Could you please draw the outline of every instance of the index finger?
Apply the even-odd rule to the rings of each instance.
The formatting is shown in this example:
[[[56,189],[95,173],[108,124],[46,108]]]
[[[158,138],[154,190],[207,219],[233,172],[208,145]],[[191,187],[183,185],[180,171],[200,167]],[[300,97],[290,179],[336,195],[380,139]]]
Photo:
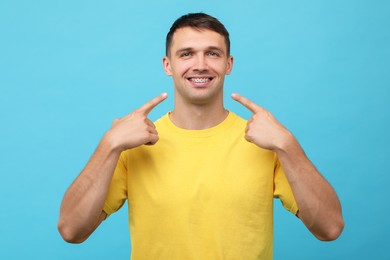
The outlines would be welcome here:
[[[238,94],[234,93],[231,96],[234,100],[240,103],[248,109],[253,113],[255,114],[255,113],[259,112],[262,108],[250,100]]]
[[[141,107],[136,110],[135,112],[144,114],[145,116],[149,114],[153,108],[154,108],[163,101],[167,98],[168,94],[167,93],[163,93],[158,96],[152,99],[146,103]]]

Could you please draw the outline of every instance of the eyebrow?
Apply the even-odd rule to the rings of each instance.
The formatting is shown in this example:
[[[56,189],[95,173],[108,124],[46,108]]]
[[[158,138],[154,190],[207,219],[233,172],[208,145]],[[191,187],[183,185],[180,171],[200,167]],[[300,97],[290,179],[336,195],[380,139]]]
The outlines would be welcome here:
[[[217,52],[226,53],[221,48],[214,46],[210,46],[205,49],[208,51],[219,51]],[[176,51],[176,55],[177,55],[182,52],[190,51],[194,51],[194,48],[190,47],[184,47],[186,48],[182,48]]]
[[[185,48],[182,48],[178,50],[177,50],[175,54],[177,55],[182,52],[191,51],[193,51],[193,48],[189,47]]]

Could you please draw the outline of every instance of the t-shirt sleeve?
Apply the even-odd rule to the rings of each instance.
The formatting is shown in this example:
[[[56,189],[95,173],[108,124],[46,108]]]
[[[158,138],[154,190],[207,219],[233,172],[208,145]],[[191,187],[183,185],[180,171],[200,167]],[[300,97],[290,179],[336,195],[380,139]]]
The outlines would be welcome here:
[[[126,159],[124,153],[122,153],[119,159],[111,181],[103,209],[108,216],[115,212],[121,208],[125,202],[127,198],[127,176]]]
[[[286,209],[295,215],[296,215],[298,211],[298,207],[293,194],[291,188],[280,163],[277,157],[276,157],[275,161],[274,182],[274,198],[279,198],[281,201],[285,209]]]

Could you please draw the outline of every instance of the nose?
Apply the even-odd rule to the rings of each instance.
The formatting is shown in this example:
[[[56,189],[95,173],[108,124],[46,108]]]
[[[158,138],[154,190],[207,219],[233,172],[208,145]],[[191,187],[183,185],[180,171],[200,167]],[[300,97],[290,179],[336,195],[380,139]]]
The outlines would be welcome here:
[[[194,70],[197,71],[206,71],[208,69],[206,57],[203,55],[197,55],[196,60],[195,58]]]

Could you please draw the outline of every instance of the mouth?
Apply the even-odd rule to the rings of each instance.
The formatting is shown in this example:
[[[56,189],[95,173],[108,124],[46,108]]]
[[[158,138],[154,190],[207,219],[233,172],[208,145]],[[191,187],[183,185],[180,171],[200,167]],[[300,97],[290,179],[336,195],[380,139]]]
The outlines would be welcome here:
[[[213,77],[207,77],[204,76],[200,77],[188,77],[187,79],[193,86],[200,87],[204,87],[210,84],[213,79]]]

